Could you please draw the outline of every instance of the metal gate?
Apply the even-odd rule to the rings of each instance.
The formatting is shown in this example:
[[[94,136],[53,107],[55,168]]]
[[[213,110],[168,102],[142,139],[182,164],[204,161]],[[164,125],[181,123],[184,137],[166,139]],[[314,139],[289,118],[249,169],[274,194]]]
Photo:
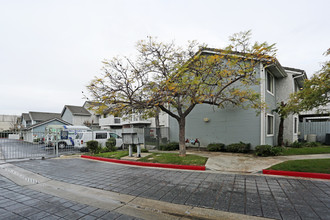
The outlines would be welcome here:
[[[43,138],[45,133],[21,132],[14,132],[8,131],[6,132],[0,132],[0,161],[7,161],[19,159],[39,159],[43,157],[47,158],[59,156],[65,154],[72,154],[80,151],[74,148],[70,148],[58,149],[58,146],[52,147],[46,146]]]

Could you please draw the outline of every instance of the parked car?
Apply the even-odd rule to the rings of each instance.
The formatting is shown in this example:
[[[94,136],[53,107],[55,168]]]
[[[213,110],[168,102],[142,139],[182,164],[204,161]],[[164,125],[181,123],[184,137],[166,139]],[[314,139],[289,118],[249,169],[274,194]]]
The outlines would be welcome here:
[[[115,133],[107,131],[92,131],[88,132],[78,132],[75,138],[75,147],[82,148],[82,147],[86,147],[86,142],[91,141],[89,140],[94,140],[98,141],[101,146],[103,147],[107,146],[104,144],[106,143],[108,139],[112,137],[116,139],[116,147],[119,148],[123,146],[123,142],[122,137],[118,135]]]
[[[68,146],[74,147],[75,145],[75,138],[78,132],[84,132],[91,131],[91,129],[85,126],[75,126],[55,125],[50,125],[46,127],[45,132],[45,136],[44,141],[46,145],[46,146],[50,146],[52,147],[56,145],[57,142],[59,148],[62,149]]]

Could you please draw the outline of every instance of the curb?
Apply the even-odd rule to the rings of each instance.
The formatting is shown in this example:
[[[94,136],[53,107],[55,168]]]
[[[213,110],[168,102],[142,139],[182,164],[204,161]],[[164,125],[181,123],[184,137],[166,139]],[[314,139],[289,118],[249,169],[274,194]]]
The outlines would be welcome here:
[[[108,162],[118,163],[131,165],[142,166],[152,167],[167,168],[176,169],[195,170],[200,170],[205,171],[205,166],[189,165],[183,165],[167,164],[153,163],[143,162],[131,161],[114,159],[98,157],[89,156],[85,155],[81,155],[81,158],[91,159],[96,160]]]
[[[330,174],[318,173],[299,172],[291,171],[285,171],[271,170],[267,170],[263,169],[263,174],[278,175],[288,176],[301,177],[311,178],[326,179],[330,179]]]

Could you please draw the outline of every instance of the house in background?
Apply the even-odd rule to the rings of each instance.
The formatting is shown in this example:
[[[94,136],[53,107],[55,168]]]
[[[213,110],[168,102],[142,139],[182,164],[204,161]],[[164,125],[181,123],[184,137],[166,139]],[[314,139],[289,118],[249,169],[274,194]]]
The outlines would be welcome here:
[[[73,125],[78,126],[86,125],[86,124],[91,122],[91,117],[92,115],[86,108],[79,106],[65,105],[62,111],[61,115],[61,119]]]
[[[261,99],[267,104],[267,108],[262,110],[258,116],[254,109],[245,110],[240,108],[229,106],[224,109],[219,109],[216,107],[204,104],[197,105],[186,118],[186,139],[194,139],[198,138],[202,146],[206,146],[210,143],[220,143],[229,144],[241,142],[250,143],[253,148],[258,145],[268,144],[273,146],[277,144],[277,138],[279,123],[279,116],[273,111],[277,108],[277,103],[288,100],[289,95],[303,86],[303,81],[307,78],[306,73],[302,70],[284,67],[276,60],[275,64],[269,65],[261,63],[259,67],[256,71],[257,76],[260,80],[260,84],[252,87],[261,94]],[[298,139],[298,115],[290,115],[285,122],[285,140],[292,142]],[[178,136],[179,132],[178,122],[173,118],[169,116],[170,140],[178,142],[179,138]],[[205,49],[202,53],[209,54],[213,54],[218,50],[210,49]]]
[[[61,119],[61,114],[59,113],[39,112],[35,112],[31,111],[28,113],[24,113],[22,114],[20,124],[21,122],[21,138],[22,136],[24,141],[33,142],[37,140],[38,138],[42,138],[44,134],[46,125],[69,125],[71,124],[66,122]]]
[[[71,124],[59,118],[55,117],[55,118],[50,119],[40,122],[39,122],[28,127],[23,130],[22,129],[21,136],[22,136],[24,141],[31,142],[37,142],[41,139],[44,138],[45,128],[49,125],[71,125]]]
[[[61,119],[61,117],[60,113],[39,112],[35,112],[31,111],[28,113],[22,113],[20,125],[23,129],[41,122],[55,118]]]
[[[17,130],[18,126],[17,128],[17,121],[19,117],[20,116],[14,115],[0,115],[0,131],[11,130]]]

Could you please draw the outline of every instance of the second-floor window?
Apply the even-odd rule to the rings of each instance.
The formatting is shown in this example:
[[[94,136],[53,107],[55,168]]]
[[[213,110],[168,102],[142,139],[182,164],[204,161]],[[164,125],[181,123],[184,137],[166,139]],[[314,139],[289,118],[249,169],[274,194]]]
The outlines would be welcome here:
[[[272,94],[274,94],[274,78],[268,71],[267,74],[267,91],[271,93]]]

